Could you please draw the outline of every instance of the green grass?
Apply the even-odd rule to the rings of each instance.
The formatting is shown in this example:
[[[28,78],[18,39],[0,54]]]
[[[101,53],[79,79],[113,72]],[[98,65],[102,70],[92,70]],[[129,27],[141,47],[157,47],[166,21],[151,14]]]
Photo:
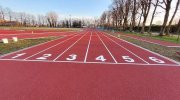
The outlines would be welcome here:
[[[157,36],[159,35],[150,36],[148,33],[142,34],[135,32],[133,33],[128,31],[124,31],[126,32],[122,32],[124,33],[133,35],[143,37],[155,39],[159,40],[166,41],[174,43],[180,44],[180,41],[177,41],[177,37],[175,36]]]
[[[152,36],[151,38],[160,40],[165,41],[167,41],[179,44],[180,42],[180,41],[177,41],[177,37],[173,36],[162,36],[164,37],[158,36]]]
[[[52,40],[57,39],[54,37],[51,37],[47,38],[43,38],[37,39],[33,39],[19,40],[18,42],[14,42],[10,41],[10,43],[6,44],[0,43],[0,52],[1,54],[0,55],[9,53],[15,51],[29,47],[35,45],[46,42]]]

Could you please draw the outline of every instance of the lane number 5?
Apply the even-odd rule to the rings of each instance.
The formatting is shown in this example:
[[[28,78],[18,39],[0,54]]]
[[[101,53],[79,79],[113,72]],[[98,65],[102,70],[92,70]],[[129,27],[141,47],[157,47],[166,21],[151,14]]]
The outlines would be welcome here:
[[[134,59],[133,59],[128,56],[123,56],[121,57],[125,60],[124,61],[132,63],[135,62]]]

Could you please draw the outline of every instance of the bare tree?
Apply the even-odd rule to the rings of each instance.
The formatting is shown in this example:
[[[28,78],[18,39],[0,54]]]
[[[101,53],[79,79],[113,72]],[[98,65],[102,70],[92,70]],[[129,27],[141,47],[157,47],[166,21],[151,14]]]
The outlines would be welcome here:
[[[141,7],[141,12],[139,13],[139,17],[138,28],[138,32],[140,30],[140,26],[143,14],[143,9]]]
[[[176,14],[180,3],[180,0],[177,0],[176,7],[172,17],[170,21],[169,22],[168,27],[167,25],[167,30],[166,35],[170,35],[169,34],[170,31],[171,25]]]
[[[154,3],[151,4],[153,4],[155,8],[154,9],[150,23],[148,31],[148,33],[152,34],[151,33],[151,29],[152,25],[155,15],[159,2],[159,0],[156,0],[156,1],[155,5]]]
[[[110,27],[111,25],[111,21],[110,23],[111,19],[111,11],[107,11],[106,15],[107,13],[107,27]],[[95,20],[95,22],[96,22],[96,21]]]
[[[57,13],[55,12],[49,12],[46,14],[47,20],[48,22],[50,27],[56,27],[57,25],[58,17],[59,17]]]
[[[165,13],[163,25],[162,24],[161,30],[159,35],[162,36],[164,35],[167,23],[168,22],[169,14],[171,7],[172,0],[163,0],[163,4],[166,6],[164,7],[161,5],[157,5],[159,6],[165,10]]]
[[[5,20],[5,11],[3,7],[1,5],[0,7],[0,19]]]
[[[144,18],[141,30],[141,33],[144,34],[146,21],[151,7],[151,4],[152,0],[141,0],[141,4],[143,11],[143,18]]]
[[[128,16],[130,11],[131,1],[132,0],[127,0],[125,3],[125,9],[124,20],[123,29],[126,30],[128,26]]]
[[[6,13],[9,21],[12,21],[13,13],[13,12],[10,8],[6,8]]]
[[[138,9],[140,8],[140,4],[138,0],[134,0],[133,3],[132,17],[131,19],[132,21],[132,25],[130,27],[130,31],[134,30],[134,28],[136,25],[136,17],[138,13]]]
[[[103,25],[105,27],[107,16],[105,10],[101,16],[100,21],[101,25]]]

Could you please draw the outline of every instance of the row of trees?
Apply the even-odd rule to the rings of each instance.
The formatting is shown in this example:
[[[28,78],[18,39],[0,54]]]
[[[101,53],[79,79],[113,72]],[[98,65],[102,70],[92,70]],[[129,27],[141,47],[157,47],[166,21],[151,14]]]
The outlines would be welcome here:
[[[0,24],[2,25],[7,22],[15,22],[20,26],[34,26],[38,25],[40,26],[44,26],[48,25],[47,20],[50,16],[49,12],[48,14],[47,12],[47,16],[43,15],[39,15],[35,16],[32,14],[28,14],[24,12],[15,12],[9,8],[3,8],[1,5],[0,8],[0,22],[1,22]],[[13,24],[15,23],[11,23]]]
[[[145,31],[145,26],[148,24],[149,26],[148,33],[151,33],[151,28],[156,15],[163,12],[164,13],[164,17],[163,23],[161,27],[161,29],[159,33],[160,36],[167,35],[169,35],[172,24],[172,23],[177,15],[178,9],[180,4],[180,0],[157,0],[113,0],[113,2],[110,7],[108,11],[105,11],[102,15],[100,19],[100,25],[106,27],[113,27],[117,29],[127,30],[134,31],[140,30],[140,31],[143,35]],[[175,9],[172,8],[172,2],[176,2],[175,7]],[[147,23],[147,18],[149,17],[151,18],[150,22],[151,23]],[[173,14],[174,15],[170,16],[170,11],[173,10]],[[152,10],[153,8],[153,11],[150,15],[150,9]],[[161,9],[161,12],[157,11],[157,9]],[[180,27],[180,26],[178,26],[177,33]]]
[[[47,27],[64,27],[68,28],[72,27],[79,28],[83,26],[87,26],[89,24],[89,20],[87,19],[81,19],[69,18],[62,20],[59,19],[59,15],[55,12],[49,12],[44,15],[35,15],[22,12],[16,12],[12,10],[9,8],[3,8],[1,5],[0,8],[0,23],[1,27],[2,25],[6,25],[8,24],[6,23],[11,23],[7,25],[9,26],[9,25],[14,26],[32,26],[45,27],[49,26]]]

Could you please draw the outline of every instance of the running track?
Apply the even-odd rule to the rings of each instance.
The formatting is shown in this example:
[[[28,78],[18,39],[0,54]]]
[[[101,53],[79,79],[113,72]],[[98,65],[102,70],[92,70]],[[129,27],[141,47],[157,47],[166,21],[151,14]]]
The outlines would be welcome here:
[[[42,32],[40,33],[32,33],[34,34],[30,33],[25,33],[11,34],[0,34],[0,40],[4,38],[11,39],[13,38],[11,37],[17,37],[19,39],[34,39],[39,38],[54,37],[65,36],[70,35],[76,33],[74,32]]]
[[[0,100],[179,100],[180,98],[180,66],[177,62],[142,48],[123,40],[114,37],[97,30],[90,29],[71,35],[43,44],[6,55],[0,57],[0,80]]]

